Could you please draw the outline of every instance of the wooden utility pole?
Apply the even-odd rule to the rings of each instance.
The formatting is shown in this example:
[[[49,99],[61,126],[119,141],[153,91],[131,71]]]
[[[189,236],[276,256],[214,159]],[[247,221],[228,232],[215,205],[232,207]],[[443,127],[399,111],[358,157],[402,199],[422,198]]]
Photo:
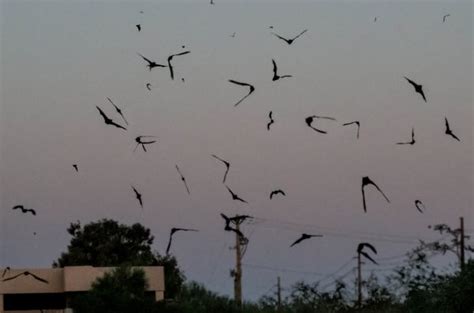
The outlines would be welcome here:
[[[358,278],[357,279],[358,299],[357,301],[358,307],[361,307],[362,305],[362,276],[361,267],[362,263],[361,260],[361,256],[360,252],[358,252],[357,259]]]
[[[277,277],[277,312],[280,313],[282,312],[281,307],[281,288],[280,277]]]
[[[462,271],[464,269],[465,261],[465,242],[464,225],[464,221],[463,217],[460,217],[460,266]]]
[[[235,248],[236,252],[236,267],[234,273],[233,271],[234,281],[234,299],[237,304],[241,307],[242,305],[242,268],[241,264],[242,256],[242,252],[241,248],[242,244],[242,239],[238,232],[240,232],[240,221],[236,221],[235,224],[237,232],[236,233],[236,244]]]

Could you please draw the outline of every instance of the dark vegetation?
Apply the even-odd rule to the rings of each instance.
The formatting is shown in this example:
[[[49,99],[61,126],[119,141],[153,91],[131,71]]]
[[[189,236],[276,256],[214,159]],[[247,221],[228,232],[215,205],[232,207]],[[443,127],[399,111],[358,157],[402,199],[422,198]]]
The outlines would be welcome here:
[[[396,313],[400,312],[415,313],[472,313],[474,309],[474,260],[468,260],[461,270],[459,264],[453,265],[450,271],[440,273],[430,262],[431,256],[447,254],[451,252],[460,259],[459,246],[460,231],[443,224],[433,226],[433,230],[445,235],[445,241],[427,242],[420,241],[419,246],[407,253],[407,261],[402,263],[381,281],[380,277],[373,274],[364,280],[364,302],[359,306],[355,300],[353,284],[348,285],[342,281],[335,281],[333,291],[326,291],[317,283],[300,282],[291,287],[289,294],[278,303],[276,294],[262,297],[259,301],[251,303],[247,302],[240,308],[232,299],[217,294],[194,282],[185,282],[185,278],[174,257],[164,257],[150,250],[153,239],[149,230],[138,224],[130,226],[121,225],[111,220],[102,220],[82,227],[79,223],[72,223],[68,229],[72,237],[68,250],[55,262],[54,266],[78,265],[115,266],[119,267],[95,282],[91,291],[72,300],[74,312],[105,313],[151,312],[156,313],[231,313],[235,312],[258,313],[307,313],[314,312],[327,313],[331,312],[338,313],[355,312],[366,313],[377,312]],[[165,300],[156,304],[146,292],[147,282],[143,272],[138,269],[132,269],[130,265],[161,265],[165,267],[167,295]],[[474,252],[474,248],[468,245],[465,252]]]

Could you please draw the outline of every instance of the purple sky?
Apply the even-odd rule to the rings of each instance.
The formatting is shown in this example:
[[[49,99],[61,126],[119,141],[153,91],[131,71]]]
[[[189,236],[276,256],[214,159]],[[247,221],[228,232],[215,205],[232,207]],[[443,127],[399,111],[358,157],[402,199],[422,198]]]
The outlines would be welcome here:
[[[170,227],[191,227],[201,230],[196,234],[177,233],[172,250],[189,279],[196,280],[221,293],[232,294],[232,283],[228,270],[233,266],[233,234],[224,232],[220,212],[251,214],[258,218],[243,229],[251,240],[244,261],[244,297],[254,299],[270,289],[279,274],[287,287],[300,278],[311,282],[349,262],[359,241],[370,241],[379,249],[379,259],[399,256],[417,244],[417,240],[440,238],[426,227],[436,222],[457,225],[460,215],[465,217],[467,230],[474,233],[473,199],[472,2],[383,1],[367,2],[216,1],[215,7],[205,1],[129,2],[45,2],[1,1],[0,212],[0,266],[25,267],[47,267],[65,250],[70,238],[65,231],[69,223],[78,220],[84,223],[106,217],[125,223],[139,222],[152,229],[156,239],[154,248],[164,254]],[[191,54],[174,59],[176,79],[171,82],[167,68],[148,71],[136,52],[163,63],[169,55],[181,51],[184,44]],[[120,121],[106,97],[122,107],[131,127],[125,132],[104,124],[94,106],[99,105],[116,120]],[[390,205],[371,188],[367,194],[368,214],[363,213],[360,186],[362,176],[369,176],[388,194]],[[232,163],[227,184],[250,205],[233,202],[221,181],[225,168],[210,155],[217,154]],[[310,115],[333,116],[338,120],[318,122],[329,134],[318,134],[306,126],[303,119]],[[157,135],[159,141],[146,152],[133,152],[135,135]],[[234,109],[233,105],[247,91],[227,82],[228,78],[255,84],[256,92]],[[326,235],[290,249],[289,245],[304,231]],[[307,28],[308,32],[289,46],[271,34],[270,25],[276,33],[290,37]],[[402,76],[423,84],[429,102],[425,103]],[[272,57],[277,61],[281,73],[295,76],[272,83]],[[10,210],[16,203],[37,209],[38,215],[34,217]],[[192,195],[188,196],[174,166],[178,163],[190,186]],[[133,184],[143,193],[144,209],[140,209],[129,185]],[[461,142],[444,135],[445,115]],[[355,128],[340,125],[353,120],[361,120],[360,140],[355,139]],[[417,140],[415,146],[399,146],[394,143],[409,140],[412,126]],[[271,189],[285,189],[287,196],[268,199]],[[421,199],[428,209],[422,214],[415,210],[414,199]],[[266,130],[267,114],[272,109],[275,121],[270,132]],[[389,269],[393,261],[386,261],[380,269]],[[349,263],[339,274],[349,271],[353,265]],[[134,25],[139,23],[143,26],[139,34]],[[71,167],[77,162],[79,174]],[[453,262],[448,256],[441,264]],[[144,87],[149,81],[152,92]],[[441,17],[449,13],[445,24]]]

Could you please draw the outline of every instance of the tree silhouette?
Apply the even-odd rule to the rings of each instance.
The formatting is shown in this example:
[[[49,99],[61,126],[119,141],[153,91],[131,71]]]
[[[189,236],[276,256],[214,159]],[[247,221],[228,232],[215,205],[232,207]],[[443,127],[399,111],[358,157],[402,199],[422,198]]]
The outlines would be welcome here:
[[[83,226],[79,222],[71,223],[67,231],[72,237],[66,252],[62,253],[58,260],[53,263],[53,267],[75,266],[88,265],[97,267],[118,266],[128,265],[129,266],[163,266],[165,274],[166,297],[174,297],[181,287],[185,279],[184,275],[178,267],[176,259],[171,256],[162,256],[152,251],[152,246],[154,239],[149,229],[140,224],[136,223],[131,226],[120,224],[116,221],[108,219],[103,219],[96,222],[92,222]]]

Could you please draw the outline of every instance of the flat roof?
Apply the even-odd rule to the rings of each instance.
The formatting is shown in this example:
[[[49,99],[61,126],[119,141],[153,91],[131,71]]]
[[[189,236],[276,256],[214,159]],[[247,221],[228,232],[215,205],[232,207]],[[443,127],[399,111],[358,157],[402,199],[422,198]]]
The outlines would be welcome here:
[[[88,291],[91,288],[92,284],[96,279],[101,277],[107,272],[116,268],[114,267],[71,266],[61,268],[35,268],[11,269],[6,271],[5,275],[0,282],[0,295],[13,294],[60,293]],[[148,291],[165,292],[164,271],[163,266],[145,266],[132,268],[139,268],[143,270],[148,281]],[[46,283],[36,279],[30,275],[21,275],[16,278],[11,280],[3,281],[5,279],[26,272],[26,271],[48,282]],[[0,273],[4,273],[5,269],[0,269]]]

